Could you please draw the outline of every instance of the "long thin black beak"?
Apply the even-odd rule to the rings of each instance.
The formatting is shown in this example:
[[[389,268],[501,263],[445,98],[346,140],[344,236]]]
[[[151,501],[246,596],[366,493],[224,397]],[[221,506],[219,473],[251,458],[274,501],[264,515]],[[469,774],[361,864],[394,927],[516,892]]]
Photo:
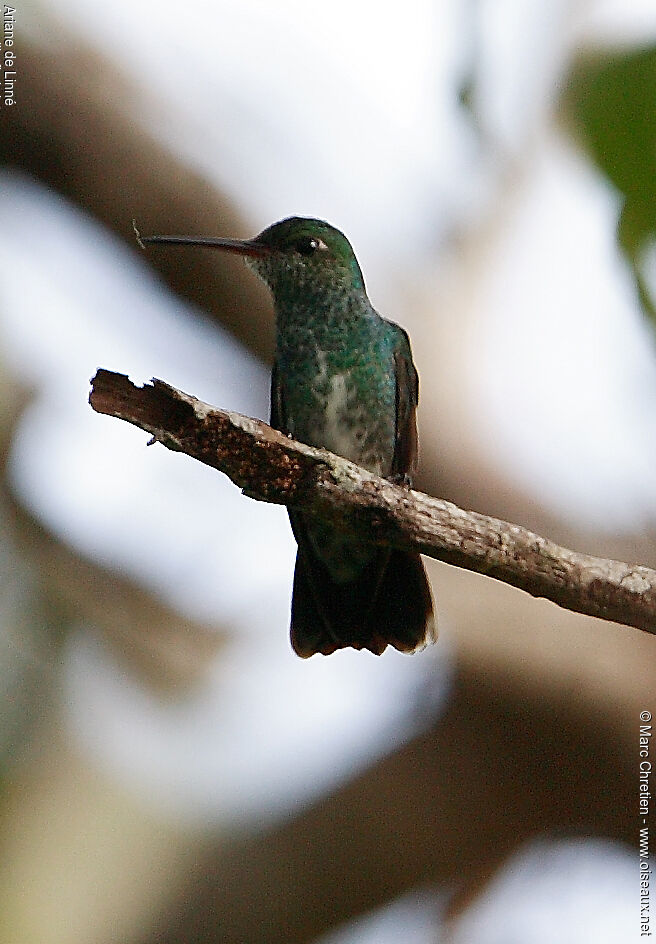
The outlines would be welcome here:
[[[163,235],[142,236],[137,228],[135,221],[133,219],[133,227],[138,243],[143,250],[147,244],[162,244],[175,245],[202,246],[221,249],[229,252],[252,257],[267,255],[270,251],[270,247],[254,240],[240,240],[228,238]]]

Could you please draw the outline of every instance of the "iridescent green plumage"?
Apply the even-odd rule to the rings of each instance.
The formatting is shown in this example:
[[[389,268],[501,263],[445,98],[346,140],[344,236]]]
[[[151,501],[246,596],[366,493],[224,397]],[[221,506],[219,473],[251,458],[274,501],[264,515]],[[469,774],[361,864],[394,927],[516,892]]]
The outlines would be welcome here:
[[[329,449],[382,476],[409,483],[416,461],[416,413],[418,382],[407,335],[399,326],[380,317],[369,301],[358,262],[345,235],[324,221],[294,217],[274,224],[252,240],[203,240],[204,244],[243,254],[272,292],[276,317],[276,354],[271,387],[271,425],[308,444]],[[305,657],[350,646],[380,654],[389,644],[403,651],[414,651],[435,637],[430,591],[420,556],[375,546],[364,533],[344,530],[290,510],[290,519],[298,545],[292,604],[291,637],[295,652]],[[156,241],[194,242],[187,237],[150,237]]]

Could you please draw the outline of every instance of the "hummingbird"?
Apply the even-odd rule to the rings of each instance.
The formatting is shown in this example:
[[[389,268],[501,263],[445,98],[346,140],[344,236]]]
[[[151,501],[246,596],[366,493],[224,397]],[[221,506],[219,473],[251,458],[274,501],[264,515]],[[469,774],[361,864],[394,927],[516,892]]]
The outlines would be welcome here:
[[[135,226],[138,242],[204,246],[242,255],[251,269],[268,286],[273,298],[276,326],[276,348],[271,380],[270,426],[309,445],[327,449],[391,481],[410,486],[417,459],[416,411],[418,400],[418,378],[407,333],[400,326],[380,316],[368,298],[360,265],[348,240],[341,231],[320,219],[291,217],[271,225],[252,239],[176,236],[141,237]],[[381,655],[388,645],[404,652],[415,652],[436,638],[432,596],[420,554],[376,545],[363,533],[289,509],[290,522],[298,546],[293,583],[290,636],[293,650],[303,658],[351,647]]]

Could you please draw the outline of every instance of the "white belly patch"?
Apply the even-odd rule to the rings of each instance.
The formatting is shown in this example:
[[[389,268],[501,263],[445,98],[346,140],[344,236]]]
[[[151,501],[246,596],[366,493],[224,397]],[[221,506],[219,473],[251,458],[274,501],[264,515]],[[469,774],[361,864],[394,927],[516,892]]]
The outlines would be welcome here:
[[[350,422],[347,421],[347,410],[348,402],[346,374],[335,374],[331,379],[330,388],[326,401],[324,415],[324,436],[326,447],[340,455],[351,458],[357,442],[354,434],[355,430],[351,424],[354,418],[349,417]]]
[[[321,404],[322,424],[312,438],[316,443],[339,455],[351,460],[378,474],[386,474],[385,464],[380,453],[378,438],[373,433],[372,427],[377,425],[358,402],[350,383],[352,373],[348,370],[332,374],[328,381],[328,366],[324,352],[318,351],[317,356],[318,371],[317,386],[323,385],[327,391]]]

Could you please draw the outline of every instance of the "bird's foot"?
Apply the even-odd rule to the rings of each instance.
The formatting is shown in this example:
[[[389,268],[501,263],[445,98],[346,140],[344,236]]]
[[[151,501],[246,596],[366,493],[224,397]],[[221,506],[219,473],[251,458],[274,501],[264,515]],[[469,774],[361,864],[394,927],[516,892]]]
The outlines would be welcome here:
[[[395,485],[402,487],[409,488],[412,486],[411,476],[407,473],[394,473],[388,476],[387,477],[388,481]]]

